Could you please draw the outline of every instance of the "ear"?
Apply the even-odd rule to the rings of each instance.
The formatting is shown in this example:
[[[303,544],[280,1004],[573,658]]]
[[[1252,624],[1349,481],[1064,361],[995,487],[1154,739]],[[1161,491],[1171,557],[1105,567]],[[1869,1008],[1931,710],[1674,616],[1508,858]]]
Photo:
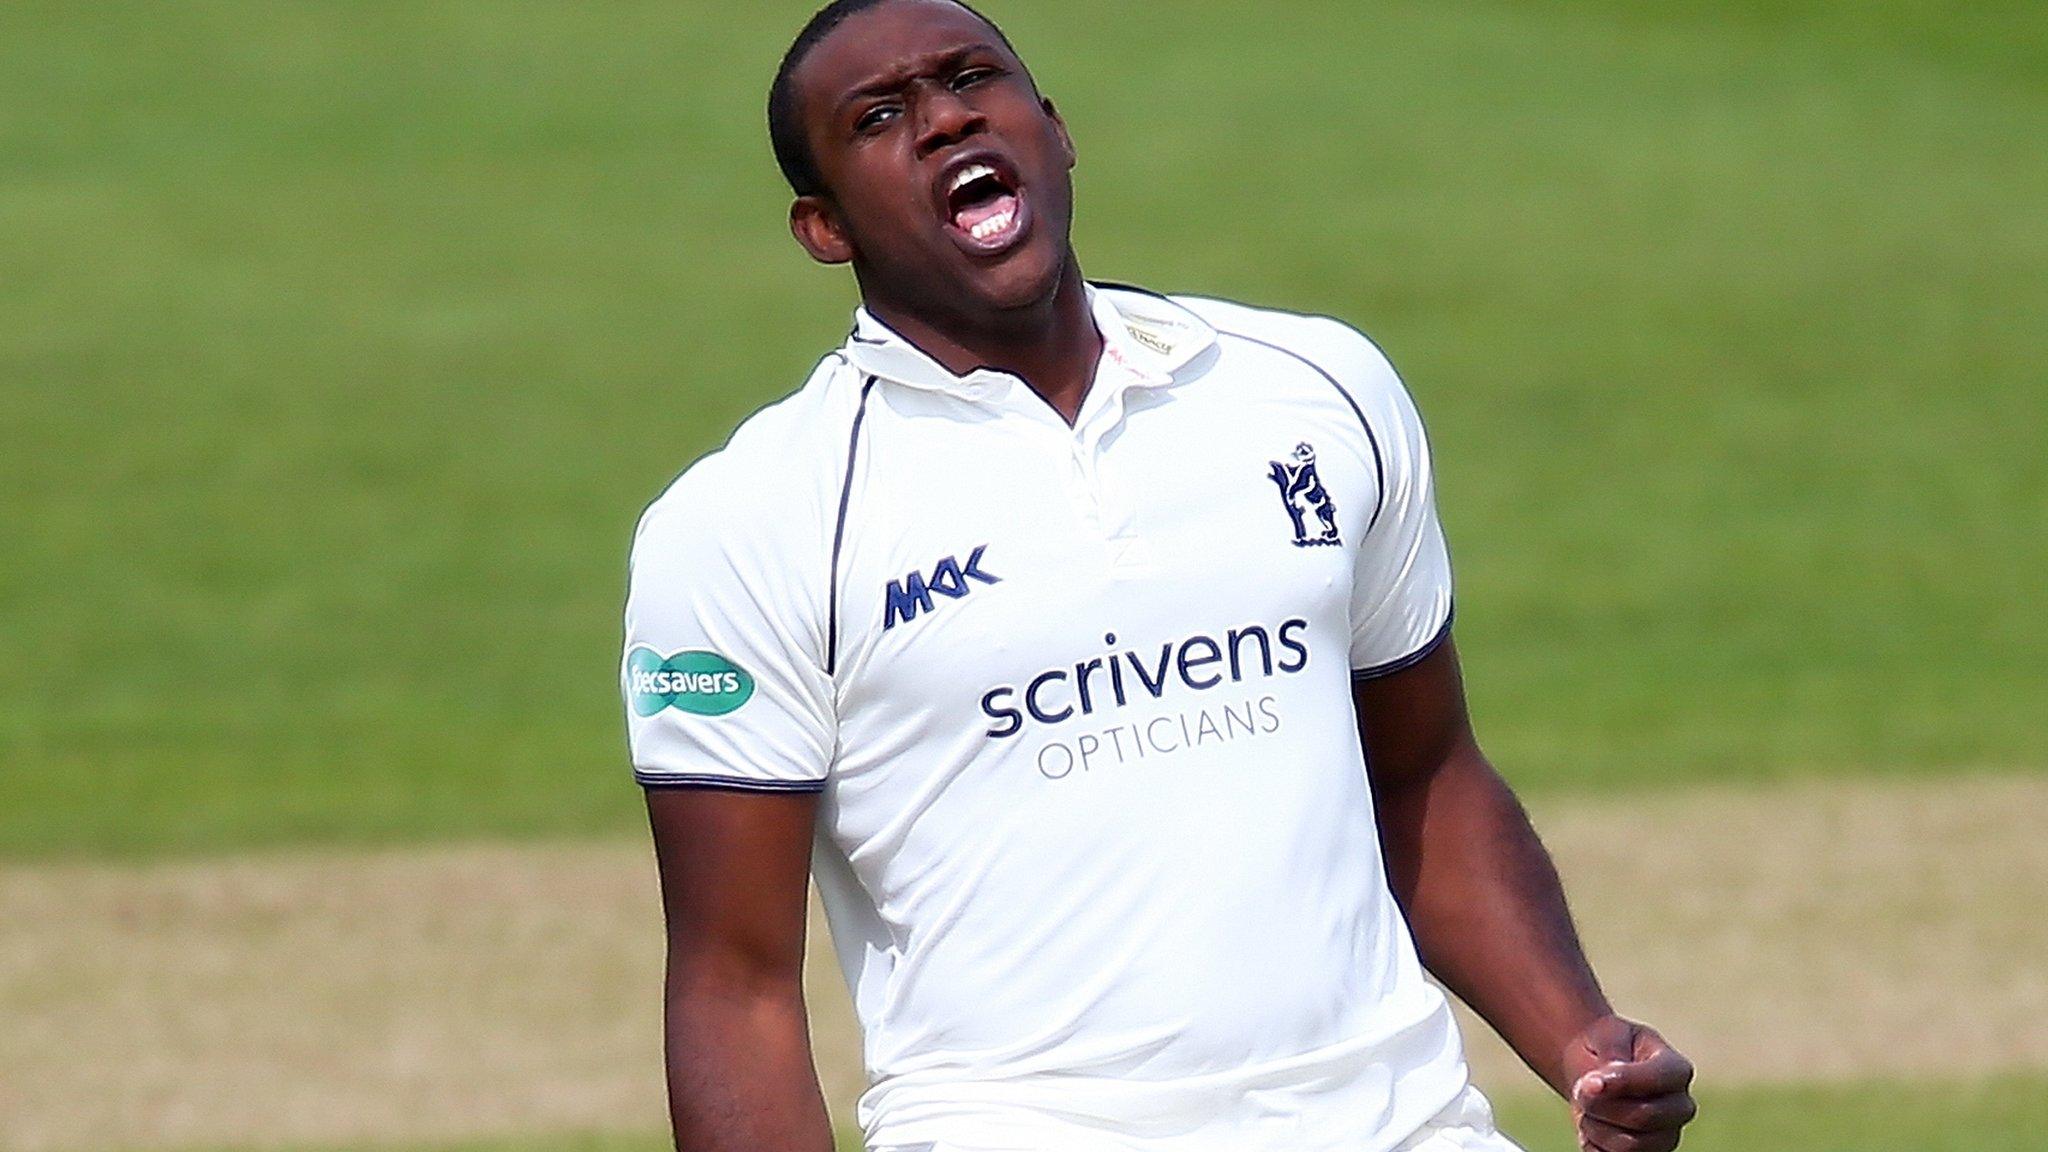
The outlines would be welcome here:
[[[1042,109],[1053,125],[1065,155],[1067,167],[1071,170],[1077,165],[1077,150],[1065,124],[1053,101],[1046,97],[1041,97]]]
[[[846,264],[854,258],[855,249],[838,219],[835,206],[823,195],[805,195],[797,198],[790,207],[789,220],[792,235],[814,261],[829,265]]]

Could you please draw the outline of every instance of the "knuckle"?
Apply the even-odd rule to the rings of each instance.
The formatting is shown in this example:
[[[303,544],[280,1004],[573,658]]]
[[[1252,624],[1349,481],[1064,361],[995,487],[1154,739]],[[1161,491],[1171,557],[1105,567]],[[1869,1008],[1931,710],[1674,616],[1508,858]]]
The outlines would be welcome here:
[[[1608,1118],[1619,1125],[1632,1129],[1641,1129],[1654,1120],[1656,1113],[1654,1104],[1642,1102],[1628,1102],[1616,1106]]]
[[[1592,1119],[1580,1127],[1581,1135],[1585,1142],[1603,1152],[1641,1152],[1635,1135],[1613,1125],[1596,1119]]]
[[[1589,1115],[1604,1123],[1624,1127],[1631,1126],[1641,1106],[1625,1100],[1600,1100],[1586,1109]]]

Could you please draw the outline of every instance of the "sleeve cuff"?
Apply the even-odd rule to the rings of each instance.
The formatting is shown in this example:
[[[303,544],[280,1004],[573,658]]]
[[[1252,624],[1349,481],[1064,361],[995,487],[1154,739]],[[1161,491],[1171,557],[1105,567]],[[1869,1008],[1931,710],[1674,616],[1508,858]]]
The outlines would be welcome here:
[[[1436,633],[1414,651],[1392,661],[1352,671],[1352,680],[1358,682],[1379,678],[1399,672],[1418,664],[1436,650],[1450,635],[1455,612],[1453,607]]]
[[[783,793],[817,793],[823,791],[827,783],[825,779],[809,780],[766,780],[708,774],[682,774],[644,771],[635,769],[636,782],[649,789],[688,788],[702,788],[733,791]]]

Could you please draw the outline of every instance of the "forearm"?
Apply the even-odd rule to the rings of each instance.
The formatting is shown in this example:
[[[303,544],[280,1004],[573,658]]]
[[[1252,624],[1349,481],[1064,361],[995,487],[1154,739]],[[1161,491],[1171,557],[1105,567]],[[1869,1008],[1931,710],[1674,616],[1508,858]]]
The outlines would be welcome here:
[[[1562,1094],[1570,1090],[1563,1052],[1592,1021],[1611,1011],[1578,940],[1555,869],[1513,792],[1469,742],[1453,752],[1433,774],[1382,789],[1378,797],[1380,830],[1394,893],[1405,910],[1424,964],[1444,984],[1484,1017],[1537,1073]]]
[[[794,979],[767,984],[751,980],[722,978],[672,956],[667,984],[666,1065],[672,1123],[678,1152],[833,1152],[834,1140],[813,1063],[800,984]]]

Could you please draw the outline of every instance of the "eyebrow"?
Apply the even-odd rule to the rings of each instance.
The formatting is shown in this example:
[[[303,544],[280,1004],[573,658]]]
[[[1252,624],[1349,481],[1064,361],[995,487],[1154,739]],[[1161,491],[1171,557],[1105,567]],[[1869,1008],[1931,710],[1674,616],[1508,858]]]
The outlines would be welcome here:
[[[875,79],[866,82],[844,94],[836,104],[836,110],[844,110],[848,105],[865,98],[891,94],[900,91],[916,78],[942,72],[958,66],[977,53],[995,52],[994,44],[977,42],[929,56],[909,66],[895,68]]]

